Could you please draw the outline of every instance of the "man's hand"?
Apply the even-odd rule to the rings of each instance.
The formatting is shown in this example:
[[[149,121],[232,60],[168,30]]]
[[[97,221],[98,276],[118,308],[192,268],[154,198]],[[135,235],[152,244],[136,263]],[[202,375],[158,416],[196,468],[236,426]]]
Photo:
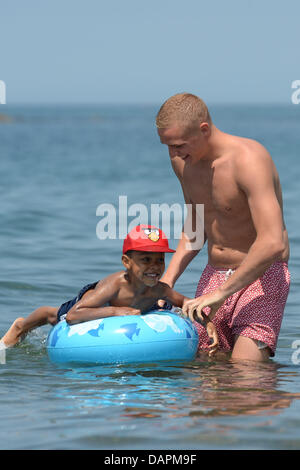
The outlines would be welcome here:
[[[215,326],[212,322],[208,321],[206,325],[207,334],[211,340],[211,343],[209,347],[209,354],[208,352],[209,357],[211,357],[215,354],[218,349],[219,341],[217,331]]]
[[[211,343],[209,347],[209,357],[212,357],[216,352],[218,350],[219,342],[217,331],[215,326],[211,320],[215,315],[217,311],[223,303],[224,299],[218,291],[216,291],[201,296],[195,299],[189,300],[185,302],[182,310],[185,315],[188,316],[191,321],[199,321],[206,329],[208,335],[211,340]],[[211,309],[210,313],[208,316],[202,312],[202,309],[206,307],[210,307]]]
[[[221,306],[225,300],[224,294],[217,289],[209,293],[203,295],[199,297],[185,302],[182,309],[184,315],[188,316],[191,321],[203,321],[205,314],[201,311],[206,307],[210,307],[211,310],[208,316],[211,321],[213,319],[217,311]]]

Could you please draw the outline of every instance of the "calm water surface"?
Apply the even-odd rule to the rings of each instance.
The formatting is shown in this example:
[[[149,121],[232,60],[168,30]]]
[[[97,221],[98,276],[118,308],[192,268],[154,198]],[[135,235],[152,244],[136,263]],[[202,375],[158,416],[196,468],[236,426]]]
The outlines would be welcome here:
[[[241,106],[211,107],[213,118],[217,126],[228,132],[257,139],[269,149],[278,168],[284,193],[285,216],[291,243],[291,266],[292,284],[275,358],[267,364],[250,364],[211,360],[180,364],[149,364],[76,368],[56,366],[48,360],[45,344],[49,328],[45,326],[30,334],[22,344],[6,353],[6,363],[0,365],[0,415],[2,423],[0,434],[0,449],[300,449],[300,366],[291,357],[298,358],[292,344],[300,338],[299,286],[300,282],[299,193],[300,167],[298,161],[300,107],[291,105],[287,107],[267,107]],[[97,218],[96,209],[100,203],[111,203],[117,208],[119,195],[127,195],[129,204],[144,203],[149,207],[151,203],[183,204],[180,187],[171,169],[166,149],[160,145],[153,123],[157,107],[100,107],[15,107],[3,106],[0,110],[7,118],[0,123],[1,159],[0,187],[1,197],[1,261],[0,284],[1,303],[0,334],[4,333],[16,316],[28,314],[39,305],[58,305],[74,296],[84,284],[101,278],[120,268],[121,240],[99,240],[96,235]],[[197,281],[206,263],[205,249],[192,263],[176,285],[177,290],[193,297]],[[171,235],[171,246],[176,248],[176,241]]]

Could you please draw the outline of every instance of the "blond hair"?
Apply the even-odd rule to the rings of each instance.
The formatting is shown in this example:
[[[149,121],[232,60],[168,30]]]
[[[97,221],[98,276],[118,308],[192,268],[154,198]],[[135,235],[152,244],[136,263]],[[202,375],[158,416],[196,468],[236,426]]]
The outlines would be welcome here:
[[[159,128],[165,128],[170,127],[173,123],[178,123],[187,127],[193,126],[193,124],[205,122],[211,123],[211,118],[207,107],[203,100],[195,95],[188,93],[180,93],[174,95],[164,102],[156,116],[156,126]]]

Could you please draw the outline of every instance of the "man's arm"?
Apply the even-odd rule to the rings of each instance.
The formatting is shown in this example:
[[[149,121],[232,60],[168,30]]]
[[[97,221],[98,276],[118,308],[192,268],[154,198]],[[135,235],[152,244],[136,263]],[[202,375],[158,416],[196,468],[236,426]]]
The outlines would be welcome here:
[[[181,184],[182,189],[187,210],[187,215],[182,232],[181,238],[175,252],[163,277],[162,281],[167,283],[171,287],[173,287],[180,276],[202,248],[206,240],[206,236],[204,230],[204,221],[200,218],[205,215],[197,213],[195,205],[193,204],[188,195],[181,180],[179,173],[173,165],[174,170]]]
[[[167,283],[170,287],[174,286],[177,280],[197,254],[199,253],[200,249],[196,250],[193,250],[189,248],[191,242],[183,230],[182,233],[182,237],[179,242],[177,246],[176,251],[172,257],[167,269],[162,279],[163,282]]]
[[[239,186],[246,195],[252,219],[257,235],[244,260],[236,271],[221,288],[226,298],[253,282],[263,275],[266,270],[272,263],[281,259],[286,248],[286,244],[284,238],[284,226],[282,210],[275,190],[274,171],[274,165],[267,151],[260,145],[259,150],[255,153],[247,155],[236,165],[236,179]]]
[[[186,302],[183,311],[192,318],[194,310],[202,318],[201,311],[206,305],[211,307],[210,319],[212,319],[218,309],[227,298],[259,278],[273,262],[281,259],[286,248],[286,243],[284,239],[284,225],[282,211],[275,189],[275,180],[274,165],[267,151],[259,143],[255,152],[248,151],[237,160],[235,166],[235,174],[236,182],[247,198],[249,208],[257,236],[248,253],[241,264],[222,286],[209,294],[204,295],[192,301]]]

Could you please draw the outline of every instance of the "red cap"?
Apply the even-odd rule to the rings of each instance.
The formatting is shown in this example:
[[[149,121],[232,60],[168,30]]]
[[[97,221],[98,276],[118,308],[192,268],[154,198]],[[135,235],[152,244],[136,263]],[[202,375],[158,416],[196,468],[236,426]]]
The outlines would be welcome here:
[[[151,225],[139,225],[132,229],[129,233],[124,240],[123,249],[123,254],[130,250],[152,252],[170,252],[174,253],[176,251],[169,248],[168,240],[166,236],[163,231],[156,227]]]

